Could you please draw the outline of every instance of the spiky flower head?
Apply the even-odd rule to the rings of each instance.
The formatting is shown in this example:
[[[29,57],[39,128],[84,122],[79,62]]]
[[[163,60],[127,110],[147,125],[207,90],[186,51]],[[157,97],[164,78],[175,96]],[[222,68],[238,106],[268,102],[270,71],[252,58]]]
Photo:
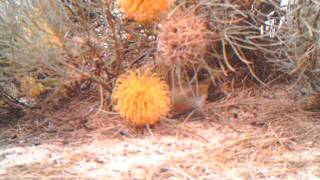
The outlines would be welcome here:
[[[153,21],[155,21],[159,20],[161,13],[164,13],[168,11],[169,5],[169,1],[167,0],[117,0],[117,3],[123,10],[128,19],[134,20],[140,23],[147,24]]]
[[[158,60],[160,64],[165,64],[169,66],[176,65],[181,65],[196,64],[200,63],[204,56],[209,42],[207,34],[208,32],[206,24],[204,18],[198,17],[193,13],[186,11],[179,10],[176,12],[174,12],[172,16],[168,17],[168,19],[161,24],[159,33],[158,38],[158,53],[159,57]]]
[[[116,111],[119,112],[121,117],[126,119],[131,124],[136,126],[151,125],[155,124],[163,117],[167,115],[170,110],[171,103],[170,98],[168,85],[158,76],[157,76],[148,69],[144,71],[134,70],[120,76],[117,81],[113,95],[113,99],[116,104]]]

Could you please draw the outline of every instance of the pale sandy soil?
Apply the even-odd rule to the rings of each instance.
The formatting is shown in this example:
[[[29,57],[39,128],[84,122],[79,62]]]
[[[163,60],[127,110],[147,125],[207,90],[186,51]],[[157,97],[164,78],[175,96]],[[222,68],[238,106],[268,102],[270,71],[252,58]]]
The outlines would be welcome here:
[[[102,112],[97,116],[90,115],[84,119],[79,116],[70,120],[71,114],[79,114],[84,111],[88,113],[96,107],[96,101],[86,103],[70,104],[70,108],[63,111],[67,115],[61,119],[54,115],[49,118],[42,118],[33,121],[33,124],[21,122],[12,127],[3,128],[0,133],[0,176],[5,179],[26,178],[74,178],[95,179],[99,178],[116,179],[320,179],[320,114],[302,111],[296,108],[290,95],[284,91],[274,88],[274,93],[267,92],[259,93],[246,90],[224,101],[207,104],[204,109],[208,116],[199,116],[192,118],[167,119],[150,129],[137,129],[126,126],[118,116]]]

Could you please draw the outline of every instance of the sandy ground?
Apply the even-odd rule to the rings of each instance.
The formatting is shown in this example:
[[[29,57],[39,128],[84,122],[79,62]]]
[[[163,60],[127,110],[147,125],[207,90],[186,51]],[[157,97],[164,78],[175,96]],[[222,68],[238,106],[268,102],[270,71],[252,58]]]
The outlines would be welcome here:
[[[165,119],[159,124],[151,128],[136,129],[128,126],[116,115],[105,112],[95,116],[89,115],[84,118],[80,114],[87,114],[97,107],[97,101],[71,103],[68,108],[52,116],[33,119],[33,123],[27,120],[20,122],[13,126],[2,129],[0,133],[0,177],[14,179],[18,177],[23,178],[76,178],[95,179],[99,178],[116,179],[320,179],[320,114],[316,112],[305,112],[295,107],[293,99],[288,92],[274,88],[273,93],[267,92],[259,92],[246,90],[220,102],[208,103],[204,109],[206,115],[200,115],[189,118],[185,116],[175,119]]]

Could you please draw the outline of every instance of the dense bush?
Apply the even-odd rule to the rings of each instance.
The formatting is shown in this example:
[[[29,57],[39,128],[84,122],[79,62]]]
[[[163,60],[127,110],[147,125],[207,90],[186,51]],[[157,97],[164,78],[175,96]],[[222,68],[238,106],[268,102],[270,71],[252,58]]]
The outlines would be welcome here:
[[[150,68],[168,81],[171,88],[177,84],[181,86],[192,86],[205,77],[209,78],[215,86],[219,83],[226,82],[235,77],[240,85],[242,81],[238,79],[248,77],[253,81],[265,85],[265,81],[282,73],[293,79],[297,78],[316,90],[319,83],[319,17],[320,7],[317,1],[299,0],[297,4],[283,6],[277,1],[232,0],[228,1],[212,0],[186,1],[172,1],[169,8],[168,1],[156,1],[158,6],[149,5],[153,1],[145,1],[141,4],[138,0],[127,1],[95,0],[18,0],[14,1],[6,0],[0,2],[0,84],[2,91],[11,96],[14,101],[33,108],[47,109],[61,107],[67,97],[78,89],[88,88],[100,90],[105,97],[106,104],[111,105],[112,91],[118,76],[132,69],[141,69]]]

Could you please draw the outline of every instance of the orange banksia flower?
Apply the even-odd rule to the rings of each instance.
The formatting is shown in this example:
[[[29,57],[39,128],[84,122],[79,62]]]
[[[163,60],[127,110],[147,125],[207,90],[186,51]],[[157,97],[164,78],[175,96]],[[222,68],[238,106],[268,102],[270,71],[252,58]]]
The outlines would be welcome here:
[[[150,70],[141,71],[135,70],[121,76],[118,78],[113,95],[113,99],[116,104],[116,109],[120,114],[121,117],[126,119],[131,124],[137,126],[152,125],[158,122],[161,118],[165,116],[169,113],[171,104],[169,92],[169,86],[156,75],[151,73]]]
[[[144,24],[150,23],[150,22],[159,20],[161,13],[164,13],[168,11],[169,5],[169,1],[167,0],[117,0],[117,4],[121,7],[128,19],[131,19]]]
[[[195,16],[193,13],[186,11],[179,11],[172,13],[174,14],[161,24],[159,33],[158,38],[158,47],[159,63],[164,64],[169,66],[176,65],[181,65],[196,64],[200,63],[206,53],[207,47],[209,43],[208,32],[206,22],[203,18]]]
[[[42,84],[37,82],[35,78],[31,77],[24,77],[21,81],[21,89],[22,93],[29,97],[36,97],[41,94],[44,90],[45,89],[43,85]]]

